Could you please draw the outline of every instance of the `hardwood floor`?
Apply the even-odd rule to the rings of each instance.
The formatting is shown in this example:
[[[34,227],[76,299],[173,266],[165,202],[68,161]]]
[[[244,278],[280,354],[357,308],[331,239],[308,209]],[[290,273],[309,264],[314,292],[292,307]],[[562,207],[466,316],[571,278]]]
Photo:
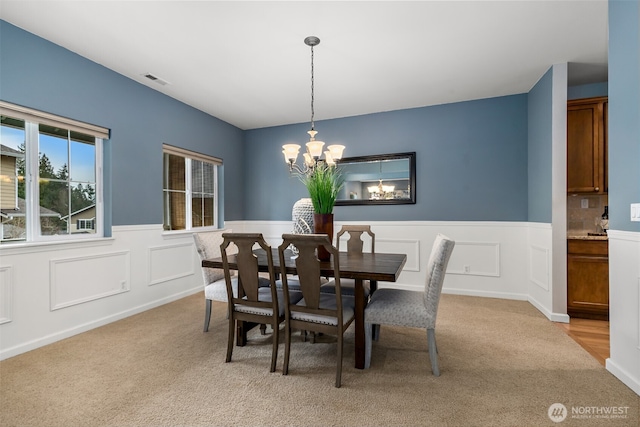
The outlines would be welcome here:
[[[572,318],[569,324],[563,323],[556,323],[556,325],[562,329],[573,339],[578,343],[604,366],[606,359],[610,356],[609,333],[609,321],[607,321],[576,318]]]

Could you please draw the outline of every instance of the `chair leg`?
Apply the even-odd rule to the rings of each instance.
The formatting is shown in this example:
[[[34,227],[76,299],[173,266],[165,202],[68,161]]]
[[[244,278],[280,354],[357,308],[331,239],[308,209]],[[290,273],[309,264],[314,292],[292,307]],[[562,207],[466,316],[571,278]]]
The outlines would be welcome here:
[[[260,329],[261,335],[266,335],[266,324],[260,324]]]
[[[234,343],[232,342],[234,341],[235,323],[233,316],[229,319],[228,341],[227,348],[227,353],[225,361],[227,363],[231,361],[232,354],[233,348]]]
[[[335,387],[340,389],[341,385],[342,362],[343,356],[343,332],[338,334],[337,353],[337,367],[336,380]]]
[[[286,325],[285,330],[285,351],[283,369],[283,375],[288,375],[289,358],[290,354],[291,334],[291,329],[289,325]]]
[[[434,376],[440,376],[439,366],[438,361],[438,355],[435,334],[435,329],[427,329],[428,350],[431,363],[432,371]]]
[[[372,338],[374,341],[378,341],[379,340],[380,330],[380,325],[378,324],[373,324],[372,327]]]
[[[364,368],[369,370],[370,366],[372,346],[372,330],[374,325],[365,321],[365,361]]]
[[[274,321],[272,325],[273,332],[272,337],[273,342],[272,355],[271,365],[270,372],[275,372],[276,368],[279,339],[279,328],[277,318],[277,316],[274,316]]]
[[[208,332],[209,325],[211,316],[212,300],[208,299],[205,299],[205,313],[204,328],[204,332]]]

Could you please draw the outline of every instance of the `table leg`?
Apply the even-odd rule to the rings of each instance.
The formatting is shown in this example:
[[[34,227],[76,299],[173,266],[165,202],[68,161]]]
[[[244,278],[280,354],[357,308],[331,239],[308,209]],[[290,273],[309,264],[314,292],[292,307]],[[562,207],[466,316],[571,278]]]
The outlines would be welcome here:
[[[365,302],[364,294],[363,279],[355,279],[355,336],[355,369],[364,369],[365,349],[364,316]]]
[[[247,332],[249,328],[245,321],[237,321],[236,324],[237,329],[236,330],[236,345],[240,347],[246,345],[247,339]]]

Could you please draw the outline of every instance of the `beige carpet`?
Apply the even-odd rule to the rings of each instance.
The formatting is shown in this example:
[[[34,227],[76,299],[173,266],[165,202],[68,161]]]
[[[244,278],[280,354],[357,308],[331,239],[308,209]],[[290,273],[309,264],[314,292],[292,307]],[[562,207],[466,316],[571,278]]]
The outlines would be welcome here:
[[[223,304],[215,303],[210,332],[202,333],[204,303],[202,295],[196,295],[1,362],[0,367],[0,426],[412,426],[534,426],[557,425],[594,426],[639,426],[640,397],[611,375],[585,351],[526,302],[444,295],[440,307],[437,331],[442,375],[433,378],[428,362],[425,331],[417,329],[382,327],[380,341],[374,344],[371,370],[356,370],[353,366],[353,334],[348,332],[346,339],[342,388],[334,389],[335,365],[335,340],[324,336],[315,344],[294,341],[289,376],[281,375],[283,349],[281,345],[277,372],[269,373],[271,335],[250,334],[251,344],[234,350],[232,363],[224,363],[227,325]],[[627,408],[615,418],[585,417],[586,408]],[[570,413],[564,422],[556,424],[548,416],[549,406],[561,402]],[[583,411],[582,418],[572,418],[573,409]]]

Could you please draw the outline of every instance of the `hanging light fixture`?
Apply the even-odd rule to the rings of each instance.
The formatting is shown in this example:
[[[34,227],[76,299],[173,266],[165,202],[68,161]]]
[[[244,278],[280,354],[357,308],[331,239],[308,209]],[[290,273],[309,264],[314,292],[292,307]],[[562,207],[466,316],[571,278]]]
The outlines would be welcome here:
[[[374,200],[383,199],[388,199],[393,198],[393,193],[396,187],[392,185],[383,185],[382,174],[382,160],[379,163],[380,168],[380,172],[379,176],[380,176],[379,182],[377,186],[368,186],[367,189],[370,194],[370,199],[376,199]]]
[[[334,166],[342,157],[342,154],[345,148],[343,145],[330,145],[324,153],[324,159],[320,159],[323,153],[324,142],[314,139],[318,132],[314,129],[314,47],[320,43],[320,39],[314,36],[310,36],[304,39],[304,43],[311,47],[311,129],[307,132],[310,138],[306,145],[306,151],[303,155],[304,163],[301,168],[296,162],[301,146],[297,144],[286,144],[282,146],[285,161],[289,166],[290,172],[295,172],[301,174],[311,173],[319,162],[324,162],[330,166]]]

